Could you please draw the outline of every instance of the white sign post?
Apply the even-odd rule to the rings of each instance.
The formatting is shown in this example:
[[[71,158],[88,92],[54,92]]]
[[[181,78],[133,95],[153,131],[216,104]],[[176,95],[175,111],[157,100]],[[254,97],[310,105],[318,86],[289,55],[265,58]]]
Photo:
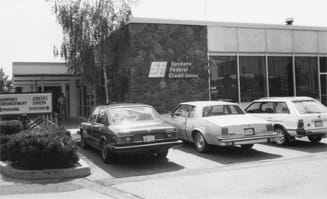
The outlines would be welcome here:
[[[0,94],[0,115],[9,115],[28,114],[47,113],[51,113],[52,111],[52,94],[50,93],[18,93],[14,94]]]

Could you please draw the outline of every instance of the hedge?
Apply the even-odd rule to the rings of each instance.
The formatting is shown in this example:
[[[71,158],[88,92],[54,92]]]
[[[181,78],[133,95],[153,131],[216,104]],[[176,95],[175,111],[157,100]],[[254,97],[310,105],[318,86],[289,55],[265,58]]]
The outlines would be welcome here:
[[[11,135],[7,145],[8,149],[8,160],[12,162],[14,167],[25,169],[46,169],[61,168],[74,167],[78,163],[79,157],[77,153],[77,149],[73,141],[69,132],[62,128],[61,129],[51,128],[37,128],[35,129],[23,131],[15,135]]]
[[[7,160],[8,158],[8,146],[7,144],[10,138],[10,134],[11,135],[15,134],[23,130],[23,125],[21,121],[17,120],[11,120],[7,121],[0,121],[0,160],[3,161]]]
[[[0,121],[0,135],[9,135],[18,133],[18,132],[23,130],[23,125],[21,121],[17,120],[11,120],[7,121]]]

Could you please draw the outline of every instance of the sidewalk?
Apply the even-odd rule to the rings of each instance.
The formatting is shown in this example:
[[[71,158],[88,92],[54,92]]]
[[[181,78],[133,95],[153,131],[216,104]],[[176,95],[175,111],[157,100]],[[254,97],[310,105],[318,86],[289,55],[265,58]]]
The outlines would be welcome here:
[[[81,138],[80,137],[77,133],[79,131],[79,127],[81,123],[82,122],[86,120],[87,119],[74,117],[70,117],[66,119],[65,118],[62,122],[61,120],[61,126],[62,126],[66,129],[71,132],[72,137],[74,141],[77,141]]]

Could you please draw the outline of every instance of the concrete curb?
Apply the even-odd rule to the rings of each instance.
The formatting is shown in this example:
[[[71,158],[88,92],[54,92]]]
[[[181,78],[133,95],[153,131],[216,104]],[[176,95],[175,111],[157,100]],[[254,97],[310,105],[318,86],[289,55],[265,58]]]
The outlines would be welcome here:
[[[27,180],[48,180],[74,178],[78,178],[85,177],[91,174],[90,169],[90,168],[86,163],[86,162],[81,159],[79,161],[80,166],[79,166],[72,168],[57,169],[37,170],[26,170],[16,169],[12,167],[10,163],[6,162],[0,161],[0,173],[6,176],[18,179]]]

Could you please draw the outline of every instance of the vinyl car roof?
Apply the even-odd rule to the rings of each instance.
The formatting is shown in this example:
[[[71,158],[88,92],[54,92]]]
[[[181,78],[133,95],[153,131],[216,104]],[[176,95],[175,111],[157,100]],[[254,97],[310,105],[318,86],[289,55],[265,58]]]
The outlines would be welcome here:
[[[196,106],[200,106],[204,107],[205,106],[220,105],[238,105],[238,104],[230,102],[220,101],[192,101],[188,102],[184,102],[180,104],[184,104]]]
[[[257,100],[254,100],[255,102],[260,101],[286,101],[301,100],[316,100],[310,97],[298,96],[294,96],[296,97],[267,97],[261,98]]]
[[[138,103],[111,103],[113,104],[105,105],[100,105],[96,107],[105,108],[111,108],[126,107],[130,107],[145,106],[151,106],[149,105]]]

